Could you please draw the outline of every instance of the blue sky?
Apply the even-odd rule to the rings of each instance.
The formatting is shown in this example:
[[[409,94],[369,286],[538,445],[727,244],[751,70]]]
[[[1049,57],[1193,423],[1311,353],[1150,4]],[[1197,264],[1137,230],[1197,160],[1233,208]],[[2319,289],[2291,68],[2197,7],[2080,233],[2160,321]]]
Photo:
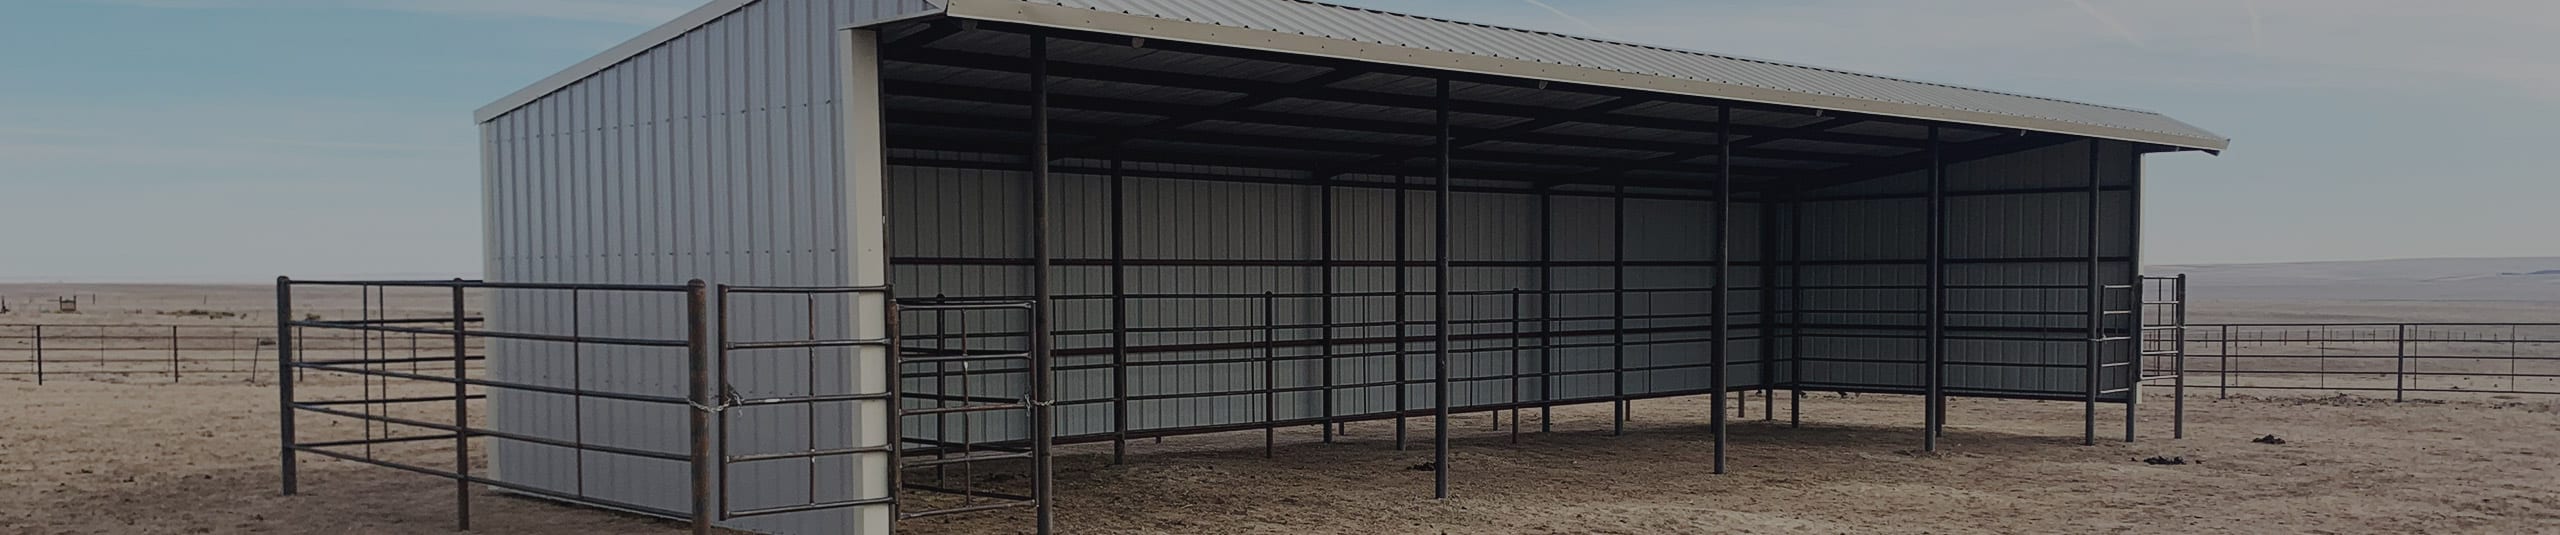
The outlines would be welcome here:
[[[2166,155],[2151,159],[2147,254],[2155,264],[2452,256],[2560,256],[2560,181],[2548,164],[2560,137],[2560,1],[2259,0],[1349,0],[1358,5],[2159,110],[2238,140],[2226,156]],[[15,0],[0,25],[0,226],[0,280],[253,281],[277,275],[469,274],[478,268],[477,158],[470,110],[686,11],[702,0]]]

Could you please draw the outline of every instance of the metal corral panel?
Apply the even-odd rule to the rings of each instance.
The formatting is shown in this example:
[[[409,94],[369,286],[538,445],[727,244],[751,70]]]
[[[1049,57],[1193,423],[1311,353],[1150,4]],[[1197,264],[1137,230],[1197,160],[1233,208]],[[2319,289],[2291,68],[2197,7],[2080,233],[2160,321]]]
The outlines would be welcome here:
[[[932,6],[916,0],[769,0],[737,3],[643,49],[483,122],[487,279],[501,282],[662,283],[698,278],[715,284],[838,285],[852,283],[840,141],[837,27]],[[686,465],[496,439],[494,458],[498,477],[510,482],[676,510],[688,510]],[[492,401],[497,429],[586,443],[671,452],[686,451],[685,409],[503,390]],[[681,396],[686,386],[684,351],[588,347],[504,340],[493,342],[491,372],[498,379],[566,387],[577,376],[585,389]],[[506,293],[490,305],[495,328],[508,331],[660,338],[684,326],[681,298],[649,300],[597,295]],[[859,426],[844,404],[822,406],[813,419],[804,406],[728,412],[734,454],[848,446]],[[847,353],[795,351],[788,355],[742,352],[733,356],[731,381],[745,397],[830,393],[854,387]],[[736,510],[800,502],[851,499],[857,482],[886,475],[859,473],[848,459],[824,459],[818,469],[848,475],[810,485],[807,462],[738,464],[729,505]],[[740,299],[728,314],[735,340],[843,338],[855,320],[844,297],[807,301],[796,298]],[[732,526],[776,533],[848,533],[856,524],[851,509],[747,519]]]
[[[950,16],[1016,22],[1331,57],[1712,97],[2045,131],[2210,150],[2227,148],[2228,139],[2157,113],[1752,59],[1469,23],[1298,0],[948,0]]]

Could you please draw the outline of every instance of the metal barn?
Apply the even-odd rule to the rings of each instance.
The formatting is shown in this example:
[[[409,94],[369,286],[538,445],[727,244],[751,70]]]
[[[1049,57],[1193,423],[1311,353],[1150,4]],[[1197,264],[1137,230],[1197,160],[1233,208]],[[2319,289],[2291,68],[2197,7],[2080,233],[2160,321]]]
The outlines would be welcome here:
[[[2133,405],[2140,380],[2139,207],[2146,154],[2225,149],[2228,140],[2153,112],[1292,0],[720,0],[481,110],[489,288],[591,290],[501,293],[491,303],[489,331],[572,333],[604,344],[524,337],[493,340],[489,356],[495,483],[538,495],[777,533],[891,533],[898,518],[1012,508],[1048,529],[1047,460],[1052,443],[1112,443],[1115,460],[1133,438],[1306,426],[1348,425],[1435,442],[1443,496],[1449,491],[1445,417],[1453,412],[1525,411],[1658,397],[1810,390],[1925,395],[1916,441],[1933,445],[1945,396],[2088,402],[2093,441],[2098,404]],[[1026,489],[992,489],[936,478],[936,471],[990,462],[1035,463]],[[689,319],[715,334],[712,364],[690,366],[684,346],[616,347],[610,340],[677,337]],[[606,293],[697,279],[713,285],[684,300]],[[690,436],[715,453],[682,458]]]

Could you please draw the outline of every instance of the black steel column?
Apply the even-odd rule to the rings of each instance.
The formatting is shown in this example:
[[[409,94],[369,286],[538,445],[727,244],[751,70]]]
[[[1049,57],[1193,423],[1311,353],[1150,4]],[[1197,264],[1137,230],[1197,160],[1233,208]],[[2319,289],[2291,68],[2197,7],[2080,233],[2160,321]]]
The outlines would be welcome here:
[[[1765,189],[1757,196],[1759,219],[1759,248],[1757,253],[1758,311],[1755,331],[1759,349],[1758,360],[1758,376],[1763,395],[1763,421],[1774,421],[1775,407],[1776,375],[1774,371],[1777,355],[1776,317],[1780,308],[1777,288],[1780,277],[1777,271],[1778,245],[1778,231],[1777,206],[1772,192]]]
[[[1334,203],[1335,191],[1331,176],[1326,176],[1320,188],[1320,249],[1321,288],[1319,321],[1321,378],[1321,433],[1323,443],[1333,443],[1335,434],[1334,419],[1336,410],[1334,338],[1334,296],[1336,289],[1336,276],[1334,242]]]
[[[1557,357],[1554,345],[1555,312],[1553,278],[1553,264],[1554,246],[1552,193],[1542,185],[1538,192],[1540,216],[1540,318],[1541,396],[1543,402],[1540,409],[1541,433],[1552,432],[1552,411],[1556,397],[1556,383],[1555,376]]]
[[[1925,366],[1924,451],[1936,451],[1943,421],[1944,402],[1945,320],[1945,188],[1946,174],[1944,165],[1941,129],[1935,125],[1928,127],[1929,166],[1927,177],[1927,237]]]
[[[295,341],[291,325],[292,315],[291,282],[289,278],[279,276],[276,283],[277,367],[277,386],[279,402],[280,464],[282,495],[291,496],[298,494],[298,470],[296,445],[296,423],[293,356]],[[39,325],[35,331],[36,343],[36,360],[38,384],[42,384],[42,329]]]
[[[1396,411],[1394,446],[1400,451],[1406,448],[1409,404],[1408,314],[1409,270],[1407,265],[1409,253],[1408,204],[1408,181],[1405,176],[1397,174],[1393,200],[1394,264],[1394,291],[1395,356],[1393,366],[1396,381],[1394,390]]]
[[[2136,411],[2140,396],[2142,339],[2145,335],[2143,328],[2143,280],[2141,270],[2142,171],[2139,147],[2128,143],[2128,223],[2123,234],[2126,240],[2127,260],[2124,272],[2133,289],[2127,317],[2131,336],[2124,344],[2129,347],[2127,354],[2129,361],[2125,366],[2127,378],[2125,392],[2125,442],[2134,442],[2136,437]]]
[[[2175,351],[2173,355],[2173,439],[2184,439],[2184,412],[2187,383],[2186,377],[2187,343],[2187,274],[2181,273],[2175,277],[2174,298],[2175,302],[2173,340]]]
[[[1052,258],[1048,245],[1048,233],[1051,228],[1050,200],[1051,180],[1050,90],[1048,36],[1032,35],[1031,42],[1033,101],[1032,105],[1034,144],[1030,201],[1031,205],[1033,266],[1032,281],[1035,306],[1030,343],[1032,364],[1029,398],[1032,424],[1033,498],[1035,502],[1035,531],[1043,535],[1051,533],[1053,520],[1051,493],[1052,462],[1050,452],[1053,430],[1050,401],[1053,299],[1050,281]]]
[[[1790,343],[1788,360],[1790,369],[1789,379],[1791,395],[1790,406],[1790,427],[1801,427],[1801,407],[1804,394],[1802,386],[1804,382],[1803,357],[1805,350],[1804,327],[1807,307],[1803,261],[1806,255],[1803,237],[1806,223],[1804,199],[1810,195],[1799,187],[1791,190],[1788,236],[1789,290]]]
[[[1613,285],[1612,372],[1613,436],[1622,436],[1630,410],[1625,391],[1624,352],[1626,345],[1625,323],[1626,319],[1626,205],[1625,186],[1613,186],[1613,257],[1612,261]]]
[[[1713,346],[1711,356],[1711,386],[1714,391],[1712,426],[1713,433],[1713,473],[1722,474],[1726,471],[1728,434],[1725,406],[1730,388],[1729,359],[1731,346],[1730,327],[1730,271],[1733,181],[1731,143],[1731,106],[1719,106],[1716,140],[1719,157],[1715,214],[1716,233],[1713,242],[1715,277],[1711,301],[1711,309]]]
[[[1113,382],[1112,405],[1114,427],[1112,464],[1124,464],[1127,451],[1129,428],[1128,396],[1129,398],[1127,295],[1125,272],[1126,267],[1125,170],[1123,161],[1116,158],[1110,162],[1109,192],[1110,230],[1111,235],[1109,284],[1111,289],[1112,361]]]
[[[2088,255],[2086,268],[2087,300],[2086,306],[2088,343],[2086,351],[2084,405],[2084,445],[2095,445],[2095,417],[2102,384],[2100,379],[2103,359],[2104,287],[2101,259],[2103,180],[2101,174],[2101,161],[2098,141],[2089,139],[2087,170],[2089,185],[2086,209],[2088,219],[2085,237]]]
[[[1450,238],[1452,194],[1451,85],[1449,79],[1441,78],[1437,85],[1438,110],[1436,116],[1438,144],[1435,208],[1436,213],[1435,266],[1435,414],[1435,498],[1448,499],[1449,443],[1451,324],[1450,320],[1451,258]]]

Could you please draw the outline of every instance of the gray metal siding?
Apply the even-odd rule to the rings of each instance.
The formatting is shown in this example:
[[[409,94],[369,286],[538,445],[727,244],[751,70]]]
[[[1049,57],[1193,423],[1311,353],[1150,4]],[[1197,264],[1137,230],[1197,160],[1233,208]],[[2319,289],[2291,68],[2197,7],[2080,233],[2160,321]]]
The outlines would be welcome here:
[[[1947,180],[1947,387],[1950,392],[2075,398],[2085,391],[2089,151],[2098,149],[2103,183],[2100,254],[2104,285],[2133,284],[2130,241],[2134,236],[2129,176],[2137,156],[2126,143],[2081,142],[1950,165]],[[1927,236],[1926,174],[1916,172],[1820,191],[1805,206],[1805,307],[1810,328],[1803,344],[1805,383],[1872,389],[1918,389],[1924,382]],[[2104,362],[2130,359],[2131,343],[2106,344]],[[2114,289],[2108,309],[2125,309],[2133,293]],[[2131,379],[2128,372],[2101,378],[2105,389],[2121,388]],[[2111,334],[2129,333],[2131,317],[2111,319]]]
[[[1265,387],[1260,362],[1188,362],[1260,358],[1265,340],[1287,343],[1321,339],[1322,299],[1293,296],[1321,291],[1322,267],[1242,263],[1322,260],[1321,188],[1315,186],[1130,176],[1124,179],[1127,256],[1134,262],[1178,260],[1180,265],[1128,266],[1130,347],[1231,342],[1233,349],[1131,352],[1129,427],[1133,432],[1250,424],[1322,417],[1321,391],[1282,392],[1266,407],[1262,394],[1221,394]],[[902,159],[948,161],[952,166],[893,166],[893,280],[903,297],[1021,297],[1029,292],[1027,178],[1019,156],[894,150]],[[1537,197],[1518,193],[1461,192],[1454,197],[1452,246],[1453,335],[1489,338],[1457,341],[1452,356],[1453,406],[1466,407],[1512,402],[1516,369],[1520,401],[1548,400],[1542,374],[1550,358],[1537,347],[1543,317],[1539,268],[1464,263],[1536,261],[1541,251]],[[1628,202],[1628,261],[1684,264],[1628,267],[1628,315],[1688,315],[1627,321],[1627,395],[1695,391],[1708,387],[1706,336],[1712,201],[1635,199]],[[1061,264],[1053,276],[1057,295],[1059,436],[1102,436],[1112,432],[1109,293],[1110,177],[1098,174],[1054,173],[1052,253]],[[1334,259],[1337,295],[1394,291],[1395,258],[1392,178],[1353,176],[1335,188]],[[1432,407],[1434,366],[1433,193],[1417,178],[1407,196],[1406,298],[1406,410]],[[1758,207],[1737,203],[1734,388],[1758,385],[1757,312]],[[1612,208],[1607,198],[1561,194],[1554,198],[1558,261],[1611,260]],[[1556,349],[1557,399],[1589,399],[1613,395],[1611,347]],[[1334,298],[1334,338],[1391,337],[1395,319],[1393,297],[1346,296]],[[1356,385],[1395,381],[1395,360],[1393,343],[1337,344],[1333,385]],[[1390,413],[1398,408],[1394,385],[1342,386],[1333,393],[1336,417]],[[1320,389],[1327,384],[1319,360],[1277,362],[1267,384],[1278,389]],[[1300,173],[1132,162],[1131,170],[1304,180]],[[1608,267],[1555,267],[1558,292],[1613,288]],[[1559,294],[1553,313],[1560,318],[1614,315],[1611,295]],[[1021,418],[979,418],[965,426],[980,441],[1019,438],[1027,432]],[[974,395],[1018,394],[1026,378],[1017,373],[987,373],[966,385]],[[956,393],[960,383],[911,368],[904,386],[912,393]],[[911,340],[952,333],[955,324],[911,316],[902,327]],[[960,432],[961,424],[914,421],[904,431],[915,438]],[[1559,331],[1610,330],[1609,320],[1557,321]],[[1558,345],[1606,343],[1604,334],[1557,337]],[[1281,359],[1320,354],[1320,347],[1272,348]],[[968,326],[980,333],[1020,328],[998,322]],[[1105,168],[1109,162],[1063,161],[1062,168]],[[1018,339],[1002,337],[978,343],[1018,344]],[[930,405],[925,396],[910,396],[911,406]],[[1215,298],[1176,298],[1170,294],[1211,294]],[[1513,312],[1513,288],[1524,292]]]
[[[484,123],[487,278],[493,281],[666,284],[699,278],[715,284],[837,285],[847,282],[845,198],[840,170],[835,27],[929,6],[917,0],[767,0],[750,3]],[[684,464],[498,440],[493,453],[498,476],[508,481],[675,510],[688,508]],[[502,391],[491,401],[499,430],[656,451],[684,452],[686,432],[683,408]],[[686,385],[683,352],[498,340],[492,349],[491,373],[498,379],[566,387],[574,374],[587,389],[681,396]],[[493,328],[514,331],[662,339],[683,331],[682,296],[505,292],[492,305]],[[842,404],[817,408],[815,429],[805,407],[730,411],[734,454],[849,445],[854,422]],[[842,391],[852,386],[844,351],[815,354],[734,354],[732,383],[747,397]],[[737,299],[730,335],[743,341],[842,336],[852,320],[844,298],[805,301],[795,298]],[[808,465],[795,462],[737,465],[732,507],[741,509],[808,501]],[[843,533],[846,511],[766,517],[733,523],[737,527],[781,533]],[[817,484],[820,501],[850,498],[854,481],[874,474]],[[819,469],[851,474],[855,469],[845,459],[827,459]]]

